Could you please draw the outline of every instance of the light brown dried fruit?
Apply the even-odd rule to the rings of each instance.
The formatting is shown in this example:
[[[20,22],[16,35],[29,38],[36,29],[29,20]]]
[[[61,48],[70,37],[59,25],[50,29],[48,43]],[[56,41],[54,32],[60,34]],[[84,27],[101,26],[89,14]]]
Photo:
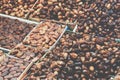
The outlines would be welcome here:
[[[75,53],[70,53],[71,58],[76,59],[78,55]]]
[[[89,69],[90,71],[94,71],[94,66],[90,66]]]

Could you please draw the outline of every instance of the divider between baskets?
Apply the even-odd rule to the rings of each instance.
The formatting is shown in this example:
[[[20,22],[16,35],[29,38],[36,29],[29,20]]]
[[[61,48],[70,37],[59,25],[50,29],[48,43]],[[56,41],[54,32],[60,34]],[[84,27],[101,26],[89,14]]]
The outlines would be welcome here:
[[[41,24],[44,22],[41,22],[35,26],[28,34],[23,40],[24,42],[30,34]]]
[[[39,24],[39,22],[29,20],[25,19],[12,16],[4,14],[1,14],[0,12],[0,16],[12,19],[16,19],[20,21],[25,22],[31,24]]]
[[[66,22],[54,20],[48,19],[41,19],[38,21],[34,20],[34,18],[31,18],[29,19],[37,22],[42,21],[49,21],[62,24],[67,25],[75,25],[75,23],[73,22]],[[77,22],[76,21],[76,23],[77,23]]]
[[[78,27],[77,23],[75,27],[73,30],[73,32],[77,32],[76,31]]]
[[[26,14],[24,18],[27,19],[28,19],[30,14],[31,14],[31,10],[29,10],[27,14]],[[31,9],[35,9],[34,8],[37,4],[39,0],[37,0],[34,4]]]
[[[0,47],[0,50],[2,50],[6,52],[10,52],[11,50],[6,48]]]
[[[1,49],[3,51],[5,56],[17,59],[20,59],[18,58],[13,56],[9,54],[8,54],[11,50],[4,48],[0,47],[0,51]]]

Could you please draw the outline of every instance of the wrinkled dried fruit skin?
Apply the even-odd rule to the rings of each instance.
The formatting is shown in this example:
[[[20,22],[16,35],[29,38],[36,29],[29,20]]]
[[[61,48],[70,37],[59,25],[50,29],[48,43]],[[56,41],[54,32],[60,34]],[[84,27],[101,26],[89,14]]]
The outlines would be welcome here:
[[[36,0],[1,0],[0,2],[0,6],[3,6],[1,7],[0,8],[0,13],[7,14],[8,15],[20,17],[24,18],[25,16],[29,11],[32,7]]]
[[[2,17],[0,15],[0,46],[6,48],[11,49],[15,47],[18,43],[22,42],[26,35],[32,30],[35,25],[33,24],[28,24],[17,20],[13,20],[8,18]]]
[[[41,0],[43,1],[40,0],[37,5],[37,6],[34,7],[35,10],[30,13],[32,13],[29,18],[34,20],[39,21],[41,19],[48,19],[61,21],[70,22],[74,22],[78,17],[81,6],[82,5],[78,3],[81,2],[83,4],[81,1],[74,1],[76,0],[72,1],[66,0],[68,1],[62,0],[63,1],[59,0],[51,0],[45,1],[47,0]]]
[[[24,39],[23,43],[19,44],[13,49],[12,50],[10,53],[12,55],[19,58],[20,59],[21,59],[26,62],[30,62],[34,57],[38,56],[39,58],[44,55],[45,52],[43,51],[50,48],[55,42],[62,32],[65,27],[64,25],[60,25],[55,23],[47,22],[45,22],[41,24],[33,30],[32,31],[29,36],[27,36],[25,40]],[[11,71],[16,69],[18,67],[15,67],[11,65],[10,63],[8,66],[8,67],[12,68],[10,69]],[[65,63],[61,61],[57,61],[56,64],[57,65],[62,65]],[[20,66],[19,68],[21,69],[25,69],[27,64],[25,63],[24,65],[26,66]],[[16,64],[19,65],[20,63],[23,64],[20,60],[18,63],[13,62],[15,63],[15,66],[16,66]],[[41,68],[41,65],[40,64],[36,64],[37,68]],[[11,78],[11,75],[7,75],[9,76],[5,76],[4,78]],[[13,75],[16,76],[17,76],[17,77],[21,75],[17,74]],[[53,74],[55,75],[58,73],[56,72]],[[13,74],[15,73],[11,73],[9,74]],[[37,75],[37,73],[34,74]],[[45,48],[47,49],[44,49]]]
[[[117,4],[119,4],[119,0],[101,0],[103,1],[98,0],[94,0],[94,2],[88,3],[90,2],[85,2],[82,8],[82,10],[84,13],[84,15],[80,15],[78,20],[79,24],[78,30],[76,30],[82,34],[91,34],[95,36],[108,37],[116,38],[120,38],[120,28],[119,24],[120,26],[119,20],[120,22],[119,16],[120,18],[119,13],[119,8],[118,10],[119,5]]]
[[[6,56],[0,63],[0,77],[1,75],[0,79],[4,78],[2,79],[5,80],[17,80],[17,79],[22,73],[30,63],[33,59],[33,58],[37,57],[35,56],[41,57],[41,54],[44,54],[42,53],[38,55],[39,51],[40,50],[37,50],[32,47],[23,45],[24,44],[20,44],[18,45],[13,49],[12,50],[10,53],[10,55],[17,57],[18,59],[11,57]],[[1,52],[3,53],[2,50]]]
[[[115,42],[115,41],[104,38],[103,39],[103,45],[93,41],[97,39],[97,37],[94,37],[94,40],[92,40],[84,38],[84,35],[77,34],[71,33],[66,33],[61,39],[59,44],[49,53],[50,54],[45,57],[39,64],[40,68],[34,65],[31,69],[30,72],[31,72],[26,79],[37,79],[38,76],[41,79],[78,79],[93,79],[91,80],[98,79],[108,79],[111,77],[108,75],[116,75],[120,66],[119,64],[120,60],[120,56],[119,52],[120,44]],[[100,44],[101,48],[100,50],[99,50],[96,45]],[[84,44],[83,43],[87,46],[80,46]],[[59,61],[61,64],[56,63]],[[113,44],[108,44],[108,43],[112,43]],[[57,72],[56,74],[54,73]],[[88,36],[90,36],[89,34]],[[64,54],[65,52],[65,56]],[[82,41],[83,40],[85,41]],[[50,75],[52,76],[49,76]]]
[[[27,40],[23,41],[23,44],[28,45],[34,47],[43,51],[49,49],[56,41],[60,35],[63,31],[65,27],[65,25],[57,24],[58,23],[53,23],[49,21],[45,21],[47,22],[44,22],[38,25],[31,33],[26,39]]]
[[[38,56],[39,50],[34,48],[30,46],[26,46],[21,43],[22,44],[19,44],[13,49],[12,50],[10,53],[10,55],[12,55],[18,58],[23,59],[26,61],[31,61],[34,57]],[[41,56],[42,52],[39,54],[39,58]]]
[[[32,12],[29,18],[34,18],[34,20],[39,21],[40,18],[47,19],[52,19],[61,21],[72,22],[77,21],[79,25],[77,31],[80,34],[73,34],[67,33],[61,38],[60,43],[58,43],[54,50],[53,50],[40,62],[33,65],[32,68],[28,71],[29,75],[25,78],[28,80],[33,80],[46,79],[50,80],[54,79],[73,80],[90,80],[107,80],[112,76],[110,75],[114,76],[116,80],[119,79],[119,75],[115,76],[117,73],[120,68],[120,43],[113,40],[116,38],[120,38],[119,15],[119,0],[72,0],[40,0],[36,7],[33,9],[28,9],[28,5],[31,7],[35,0],[29,0],[29,1],[26,6],[23,4],[27,2],[23,0],[13,1],[15,0],[4,0],[0,1],[0,6],[3,5],[0,10],[0,12],[11,15],[21,17],[25,16],[26,12],[29,10]],[[63,30],[62,27],[54,27],[59,25],[49,23],[51,22],[46,22],[41,25],[40,25],[34,30],[33,31],[22,44],[17,46],[11,51],[11,55],[13,55],[23,60],[17,60],[9,58],[5,59],[5,62],[0,63],[0,80],[6,80],[8,79],[13,80],[20,75],[20,74],[34,57],[38,56],[40,57],[44,55],[44,51],[50,48],[55,42]],[[3,42],[1,42],[2,46],[6,45],[4,40]],[[21,26],[18,30],[22,31],[23,26]],[[2,41],[4,37],[0,36],[0,41]],[[0,56],[3,56],[2,52],[0,52]],[[12,43],[15,45],[11,47],[15,47],[16,43]],[[13,39],[14,36],[9,38],[9,39]],[[20,32],[16,32],[16,34],[20,34]],[[9,46],[4,46],[9,49]],[[10,31],[11,34],[14,31]],[[23,65],[21,67],[21,64],[25,64]],[[11,10],[13,7],[13,11]],[[17,36],[18,40],[19,36]],[[9,7],[10,9],[7,8]]]
[[[6,60],[3,60],[0,64],[0,66],[2,69],[0,69],[0,75],[3,79],[3,80],[7,79],[8,80],[12,80],[10,79],[14,78],[14,80],[18,80],[17,79],[27,66],[30,62],[24,61],[25,60],[21,61],[23,60],[18,60],[10,58],[6,58]],[[3,65],[3,63],[4,63],[4,64]],[[7,65],[4,65],[5,64]],[[4,68],[2,68],[2,67],[3,67]]]

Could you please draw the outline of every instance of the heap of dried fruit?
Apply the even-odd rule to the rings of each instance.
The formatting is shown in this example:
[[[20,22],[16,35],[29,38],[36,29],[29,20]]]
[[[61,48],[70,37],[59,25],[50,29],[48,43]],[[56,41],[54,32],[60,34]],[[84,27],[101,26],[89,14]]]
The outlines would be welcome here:
[[[120,17],[119,19],[120,15],[120,9],[119,5],[120,1],[118,0],[94,0],[94,2],[90,3],[89,2],[85,2],[85,3],[82,8],[84,13],[84,14],[79,16],[78,22],[79,22],[78,32],[80,32],[82,34],[91,34],[96,36],[107,37],[120,38]]]
[[[6,58],[4,58],[6,59],[1,62],[0,63],[0,80],[17,80],[17,79],[21,74],[30,62],[22,60],[23,59]]]
[[[65,25],[57,24],[58,23],[53,23],[49,21],[46,21],[40,24],[32,31],[28,37],[26,37],[26,38],[23,42],[24,45],[28,45],[33,47],[37,47],[36,48],[43,51],[49,49],[56,41],[63,31],[65,27]]]
[[[23,59],[26,61],[31,61],[34,57],[38,56],[39,51],[39,50],[34,48],[30,46],[26,46],[21,43],[22,44],[18,44],[15,48],[11,50],[10,55],[12,55],[18,58]],[[39,54],[40,57],[42,55],[40,54]]]
[[[89,34],[87,38],[84,37],[84,35],[76,34],[65,34],[61,39],[59,44],[55,47],[55,49],[50,52],[41,62],[35,64],[30,70],[28,75],[29,75],[26,79],[26,80],[33,79],[66,79],[64,80],[70,79],[68,80],[75,79],[86,80],[90,79],[94,80],[95,79],[109,79],[111,75],[113,75],[117,74],[118,70],[120,67],[120,44],[115,42],[115,41],[105,38],[93,37],[91,38]]]
[[[25,16],[29,11],[32,7],[36,0],[0,0],[0,13],[8,14],[8,15],[20,17],[25,17]]]
[[[13,50],[12,48],[12,51],[10,52],[10,56],[8,53],[7,57],[6,57],[0,61],[0,80],[17,80],[17,79],[23,72],[26,68],[38,54],[38,50],[35,49],[29,46],[25,46],[22,44],[17,45]],[[41,57],[41,56],[39,53],[39,57]],[[25,77],[25,74],[24,75]]]
[[[35,25],[34,24],[30,24],[16,20],[8,18],[2,17],[0,15],[0,46],[6,48],[11,49],[17,45],[18,43],[22,42],[22,41],[28,33],[32,30]]]
[[[68,1],[64,0],[40,0],[36,6],[35,5],[34,10],[31,11],[31,14],[29,18],[31,19],[31,18],[38,21],[41,19],[50,19],[57,20],[61,21],[72,22],[76,20],[81,13],[82,15],[82,12],[80,11],[82,7],[80,6],[83,6],[83,2],[80,0],[66,0]]]

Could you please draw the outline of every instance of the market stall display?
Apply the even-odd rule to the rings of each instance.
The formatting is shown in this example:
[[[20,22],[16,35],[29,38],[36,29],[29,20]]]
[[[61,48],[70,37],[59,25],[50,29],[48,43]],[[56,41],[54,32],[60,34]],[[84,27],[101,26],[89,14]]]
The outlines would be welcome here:
[[[120,72],[120,0],[0,0],[0,80],[119,80],[120,76],[119,74]]]
[[[120,67],[120,46],[120,42],[119,44],[114,41],[110,40],[106,38],[92,37],[91,39],[90,35],[86,35],[74,34],[75,33],[70,34],[66,33],[68,34],[63,35],[58,45],[41,61],[35,64],[30,70],[27,78],[25,79],[27,80],[46,79],[50,80],[51,79],[57,79],[70,80],[74,79],[79,80],[77,79],[84,80],[88,80],[88,79],[92,80],[101,79],[105,79],[103,80],[109,79],[117,73]],[[85,36],[87,37],[84,37]],[[109,44],[110,43],[112,44]]]

